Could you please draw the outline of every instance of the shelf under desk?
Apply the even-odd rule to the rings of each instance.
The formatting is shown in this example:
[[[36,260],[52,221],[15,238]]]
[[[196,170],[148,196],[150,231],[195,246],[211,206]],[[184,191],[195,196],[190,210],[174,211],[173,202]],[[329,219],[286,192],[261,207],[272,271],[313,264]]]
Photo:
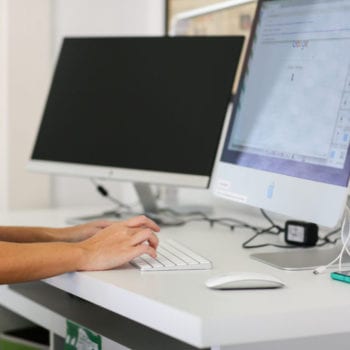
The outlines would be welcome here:
[[[116,345],[112,341],[121,345],[121,348],[140,349],[164,349],[164,343],[167,349],[172,350],[178,349],[189,350],[196,349],[189,345],[165,335],[101,307],[53,287],[43,282],[31,282],[18,284],[9,287],[3,294],[10,295],[17,303],[17,308],[15,307],[13,311],[24,313],[26,317],[57,334],[62,337],[65,337],[65,328],[67,319],[93,330],[102,336],[103,348],[115,349]],[[30,308],[21,308],[21,303],[23,306],[23,297],[28,302],[32,304],[32,309],[38,310],[39,307],[42,312],[30,312]]]

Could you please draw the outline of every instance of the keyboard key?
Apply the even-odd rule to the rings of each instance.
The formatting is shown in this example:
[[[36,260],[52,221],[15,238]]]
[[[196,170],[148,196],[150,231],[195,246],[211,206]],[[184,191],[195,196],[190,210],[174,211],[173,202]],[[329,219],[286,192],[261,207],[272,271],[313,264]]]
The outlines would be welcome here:
[[[153,267],[143,259],[140,257],[133,259],[133,262],[142,269],[142,268]]]
[[[158,252],[157,259],[155,259],[155,261],[159,261],[164,266],[169,267],[171,266],[175,266],[175,264],[169,259],[165,256],[159,253]],[[153,263],[152,266],[154,266]]]
[[[158,254],[159,254],[162,256],[167,256],[169,260],[170,260],[176,265],[186,265],[186,263],[185,261],[181,259],[177,256],[171,253],[171,251],[163,248],[164,247],[159,247],[157,250]]]
[[[148,255],[144,254],[146,255],[142,255],[141,258],[143,260],[147,263],[146,264],[142,266],[149,267],[163,267],[164,265],[156,259],[153,258]]]
[[[168,242],[169,246],[173,246],[175,248],[179,249],[179,251],[181,251],[185,254],[186,254],[196,260],[200,263],[205,263],[209,261],[205,258],[197,254],[191,250],[181,245],[177,242],[173,240],[168,240]]]

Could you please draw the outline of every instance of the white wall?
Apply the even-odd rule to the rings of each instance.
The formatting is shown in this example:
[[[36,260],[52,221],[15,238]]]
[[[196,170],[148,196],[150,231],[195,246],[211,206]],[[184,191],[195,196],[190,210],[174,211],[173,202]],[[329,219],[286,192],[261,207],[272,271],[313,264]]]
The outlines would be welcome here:
[[[97,35],[162,35],[164,32],[164,13],[165,9],[163,0],[54,0],[54,34],[56,38],[66,35],[78,35],[82,36]]]
[[[54,52],[56,56],[62,40],[63,36],[90,36],[103,35],[107,36],[140,35],[162,35],[164,32],[164,24],[165,4],[164,0],[53,0],[53,22]],[[55,176],[53,180],[52,193],[53,202],[54,206],[63,206],[109,204],[97,194],[89,180],[77,178],[68,178],[60,176]],[[111,193],[132,202],[134,194],[130,184],[123,184],[116,182],[107,182],[107,186]]]
[[[160,0],[25,0],[0,0],[0,210],[53,206],[92,205],[109,204],[97,194],[89,180],[80,178],[69,178],[31,173],[26,170],[27,164],[40,120],[54,66],[61,41],[64,36],[119,35],[162,35],[164,32],[165,0]],[[129,183],[108,182],[107,185],[111,192],[122,199],[133,202],[136,194]],[[191,199],[196,196],[201,201],[209,195],[200,191],[182,191],[181,195]]]
[[[7,117],[8,113],[7,92],[7,83],[8,79],[7,70],[7,31],[7,1],[3,0],[0,0],[0,167],[0,210],[6,209],[8,200],[7,183],[7,169],[4,168],[7,163]]]
[[[49,178],[44,175],[29,173],[26,168],[38,124],[40,119],[49,81],[49,73],[51,65],[51,35],[50,2],[45,0],[0,0],[0,114],[0,210],[48,206],[49,200]]]

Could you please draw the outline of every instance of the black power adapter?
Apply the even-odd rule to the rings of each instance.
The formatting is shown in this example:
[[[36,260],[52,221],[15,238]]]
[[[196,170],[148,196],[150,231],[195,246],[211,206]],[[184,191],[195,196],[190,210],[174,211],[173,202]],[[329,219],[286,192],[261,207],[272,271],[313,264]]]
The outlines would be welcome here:
[[[318,240],[318,227],[316,224],[312,223],[296,221],[286,221],[285,226],[285,241],[290,244],[299,246],[304,247],[310,247],[315,246]]]

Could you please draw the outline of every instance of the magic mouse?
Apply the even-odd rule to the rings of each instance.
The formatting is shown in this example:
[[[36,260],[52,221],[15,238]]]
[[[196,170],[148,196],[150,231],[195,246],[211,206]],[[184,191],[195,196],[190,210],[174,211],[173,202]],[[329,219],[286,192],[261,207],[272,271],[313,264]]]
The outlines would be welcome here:
[[[213,289],[220,289],[224,290],[231,289],[247,289],[270,288],[277,288],[285,286],[284,282],[273,276],[261,273],[245,272],[233,272],[231,273],[225,273],[214,276],[210,278],[206,281],[206,287]]]

